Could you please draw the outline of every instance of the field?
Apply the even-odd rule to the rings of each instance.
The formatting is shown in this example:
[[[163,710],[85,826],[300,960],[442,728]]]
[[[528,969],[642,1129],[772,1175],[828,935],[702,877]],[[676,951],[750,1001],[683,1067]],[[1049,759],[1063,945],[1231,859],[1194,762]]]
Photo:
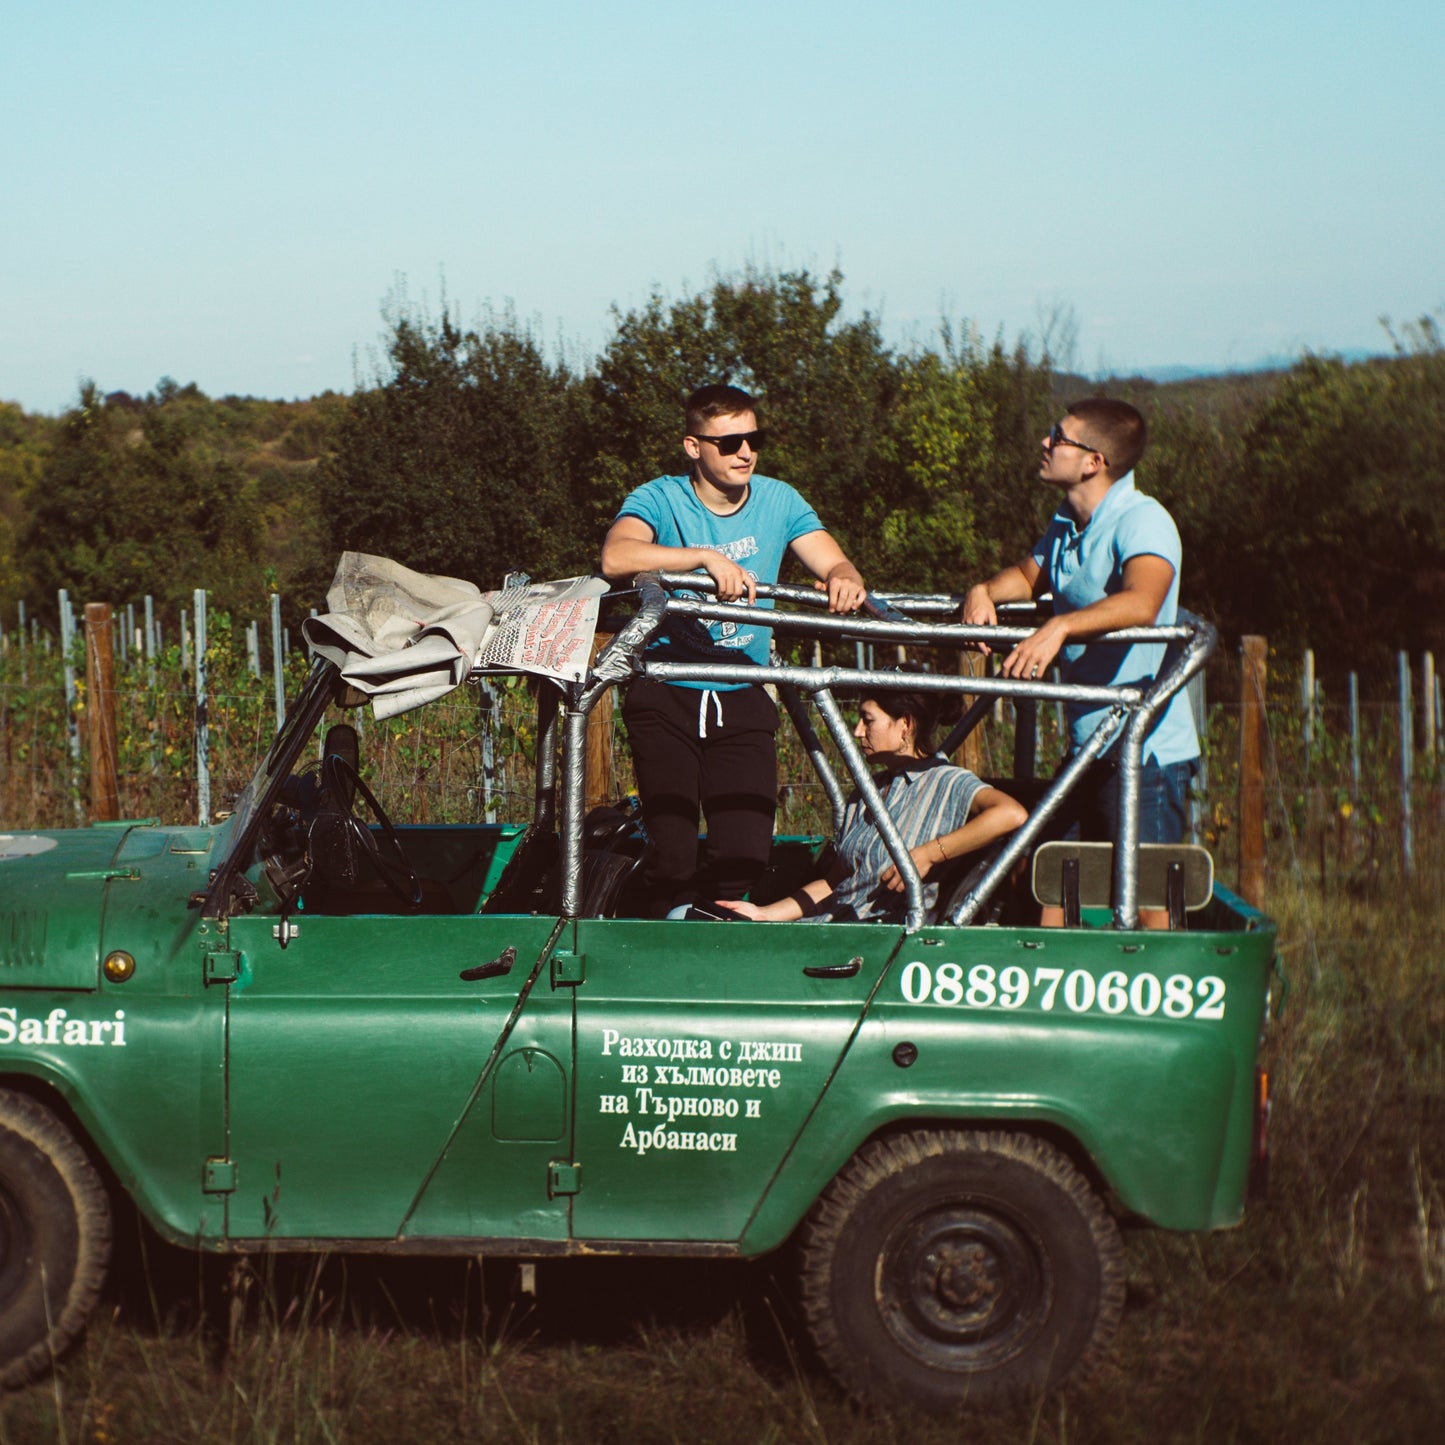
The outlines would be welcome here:
[[[792,1307],[787,1255],[753,1265],[601,1261],[540,1263],[531,1282],[506,1260],[440,1264],[331,1258],[231,1267],[164,1248],[125,1215],[118,1220],[116,1276],[87,1336],[50,1378],[0,1400],[0,1441],[350,1441],[878,1441],[1420,1441],[1437,1439],[1445,1406],[1445,987],[1439,952],[1445,913],[1445,831],[1433,759],[1416,775],[1413,876],[1402,873],[1388,713],[1374,714],[1363,782],[1350,779],[1337,715],[1319,718],[1307,761],[1285,687],[1271,699],[1269,910],[1281,921],[1281,966],[1289,983],[1266,1045],[1273,1092],[1271,1192],[1238,1229],[1204,1237],[1131,1231],[1125,1322],[1107,1363],[1061,1397],[947,1420],[851,1406],[806,1355]],[[79,804],[46,731],[63,739],[63,716],[6,675],[4,826],[52,825]],[[448,749],[404,732],[366,743],[375,767],[391,769],[385,798],[411,787],[449,816],[486,807],[479,753],[463,736],[469,704],[457,704],[457,739]],[[133,703],[125,810],[186,815],[186,767],[165,762],[185,749],[185,707],[175,699]],[[1227,882],[1235,845],[1228,706],[1212,716],[1211,790],[1203,814]],[[219,755],[234,777],[250,737],[264,737],[264,687],[236,682],[211,716],[238,719]],[[529,739],[521,712],[497,719],[498,797],[527,791]],[[147,777],[170,789],[148,807]],[[800,774],[792,827],[805,822]]]

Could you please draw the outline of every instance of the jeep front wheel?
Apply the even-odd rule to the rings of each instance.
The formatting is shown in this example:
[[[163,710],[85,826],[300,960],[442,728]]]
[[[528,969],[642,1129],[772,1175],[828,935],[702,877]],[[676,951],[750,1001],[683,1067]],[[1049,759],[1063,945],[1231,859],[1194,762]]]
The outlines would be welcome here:
[[[1107,1347],[1120,1319],[1124,1292],[1123,1248],[1114,1221],[1084,1177],[1057,1149],[1031,1136],[985,1132],[919,1131],[876,1141],[857,1154],[815,1205],[802,1234],[802,1305],[814,1343],[832,1374],[849,1394],[911,1400],[936,1408],[1045,1391],[1091,1366]]]
[[[110,1204],[97,1173],[68,1130],[47,1109],[25,1095],[0,1088],[0,1386],[13,1388],[45,1372],[81,1332],[98,1296],[110,1257]]]

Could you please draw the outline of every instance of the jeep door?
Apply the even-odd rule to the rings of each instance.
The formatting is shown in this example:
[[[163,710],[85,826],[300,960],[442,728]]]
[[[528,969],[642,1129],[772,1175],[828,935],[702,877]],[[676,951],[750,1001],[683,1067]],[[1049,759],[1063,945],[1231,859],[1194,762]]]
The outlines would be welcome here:
[[[509,915],[297,917],[283,950],[275,916],[255,915],[230,921],[239,977],[229,986],[227,1030],[228,1145],[233,1177],[228,1223],[230,1238],[330,1241],[508,1236],[555,1240],[567,1234],[566,1200],[549,1198],[548,1163],[571,1150],[572,991],[552,989],[546,961],[558,930],[556,919]],[[460,971],[504,956],[516,950],[509,972],[465,982]],[[538,964],[537,986],[523,999],[526,983]]]
[[[865,1005],[903,935],[897,926],[853,924],[776,924],[582,919],[577,926],[581,980],[577,985],[575,1160],[580,1164],[573,1207],[573,1235],[588,1240],[736,1241],[826,1088],[858,1027]]]

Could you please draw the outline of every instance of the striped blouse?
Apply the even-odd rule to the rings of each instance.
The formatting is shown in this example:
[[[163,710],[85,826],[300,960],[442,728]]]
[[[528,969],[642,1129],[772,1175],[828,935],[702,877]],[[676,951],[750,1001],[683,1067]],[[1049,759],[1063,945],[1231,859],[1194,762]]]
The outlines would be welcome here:
[[[962,827],[978,794],[986,785],[973,772],[930,757],[890,771],[877,779],[886,807],[909,849]],[[837,847],[843,863],[851,868],[848,876],[836,888],[818,917],[838,921],[881,921],[902,918],[906,908],[905,895],[884,889],[880,880],[892,863],[885,843],[863,801],[856,795],[848,802]],[[923,888],[925,908],[936,906],[939,883],[925,878]]]

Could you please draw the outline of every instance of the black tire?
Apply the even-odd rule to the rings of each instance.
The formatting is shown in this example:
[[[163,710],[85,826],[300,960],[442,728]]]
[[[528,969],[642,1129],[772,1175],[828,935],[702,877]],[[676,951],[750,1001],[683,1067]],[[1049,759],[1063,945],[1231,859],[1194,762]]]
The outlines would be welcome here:
[[[1027,1135],[959,1131],[920,1131],[872,1142],[848,1164],[817,1202],[801,1234],[802,1305],[809,1331],[822,1360],[845,1391],[855,1396],[917,1402],[935,1409],[1039,1394],[1092,1367],[1107,1349],[1120,1319],[1125,1285],[1122,1244],[1114,1221],[1084,1177],[1057,1148]]]
[[[110,1255],[111,1229],[109,1201],[99,1176],[69,1131],[44,1107],[23,1094],[0,1088],[0,1387],[19,1386],[46,1372],[83,1330],[101,1289]]]

